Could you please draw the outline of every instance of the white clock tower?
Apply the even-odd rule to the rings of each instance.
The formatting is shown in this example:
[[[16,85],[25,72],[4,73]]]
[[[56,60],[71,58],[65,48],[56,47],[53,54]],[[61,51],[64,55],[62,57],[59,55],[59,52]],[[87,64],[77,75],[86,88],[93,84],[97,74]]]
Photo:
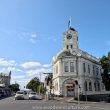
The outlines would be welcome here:
[[[62,48],[69,50],[67,49],[72,50],[77,50],[78,48],[78,32],[73,28],[69,27],[69,28],[66,32],[65,31],[63,35],[64,37],[64,47]]]
[[[100,64],[100,60],[92,55],[82,50],[78,47],[78,32],[73,28],[69,25],[67,30],[63,33],[63,49],[53,57],[52,63],[53,65],[53,91],[55,95],[69,96],[70,97],[78,98],[78,94],[83,95],[81,96],[90,95],[87,97],[93,97],[97,96],[98,98],[98,94],[101,94],[101,92],[105,91],[104,87],[102,83],[101,72],[102,68]]]

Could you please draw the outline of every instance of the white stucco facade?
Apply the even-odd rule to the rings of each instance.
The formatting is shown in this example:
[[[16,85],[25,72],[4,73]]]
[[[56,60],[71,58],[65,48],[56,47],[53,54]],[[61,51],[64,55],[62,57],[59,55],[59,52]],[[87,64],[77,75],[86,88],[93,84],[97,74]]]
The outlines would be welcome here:
[[[57,55],[53,57],[53,62],[52,60],[53,66],[53,91],[55,95],[72,96],[77,97],[77,94],[98,94],[104,91],[105,91],[104,84],[103,86],[101,75],[102,69],[99,59],[79,49],[78,42],[78,33],[75,29],[70,27],[63,34],[63,48]]]

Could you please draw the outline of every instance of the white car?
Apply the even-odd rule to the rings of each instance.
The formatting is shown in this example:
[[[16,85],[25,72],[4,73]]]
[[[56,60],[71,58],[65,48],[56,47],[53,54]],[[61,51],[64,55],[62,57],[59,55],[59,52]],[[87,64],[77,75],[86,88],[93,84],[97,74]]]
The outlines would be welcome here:
[[[24,92],[22,91],[18,91],[15,96],[15,100],[24,99]]]
[[[41,100],[42,99],[41,95],[40,95],[35,92],[30,92],[29,95],[29,99],[33,99],[33,100],[37,99]]]

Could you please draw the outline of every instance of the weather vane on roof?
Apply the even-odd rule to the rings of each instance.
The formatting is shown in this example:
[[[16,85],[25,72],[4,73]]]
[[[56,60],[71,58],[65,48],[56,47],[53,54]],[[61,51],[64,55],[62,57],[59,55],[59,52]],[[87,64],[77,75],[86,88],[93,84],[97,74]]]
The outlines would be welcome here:
[[[68,24],[68,28],[72,27],[71,26],[71,18],[69,18]]]

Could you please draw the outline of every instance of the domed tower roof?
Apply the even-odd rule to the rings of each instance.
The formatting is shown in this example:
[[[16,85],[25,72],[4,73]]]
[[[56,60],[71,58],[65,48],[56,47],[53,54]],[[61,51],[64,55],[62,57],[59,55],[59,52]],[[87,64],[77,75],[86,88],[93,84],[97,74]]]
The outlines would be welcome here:
[[[70,30],[75,31],[76,31],[74,28],[70,27],[69,28]]]

